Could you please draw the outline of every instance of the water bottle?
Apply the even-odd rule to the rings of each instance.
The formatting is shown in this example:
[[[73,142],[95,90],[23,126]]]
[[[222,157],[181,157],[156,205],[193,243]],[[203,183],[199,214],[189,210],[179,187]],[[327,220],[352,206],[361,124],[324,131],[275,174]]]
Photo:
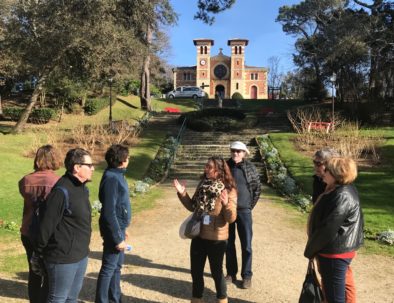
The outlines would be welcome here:
[[[127,244],[124,252],[126,253],[130,253],[132,250],[132,246],[129,244]]]

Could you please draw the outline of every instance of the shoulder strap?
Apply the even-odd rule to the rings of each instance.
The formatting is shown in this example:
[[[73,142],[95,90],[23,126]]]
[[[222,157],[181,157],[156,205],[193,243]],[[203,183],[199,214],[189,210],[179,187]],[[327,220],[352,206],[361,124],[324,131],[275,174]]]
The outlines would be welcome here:
[[[64,211],[64,215],[71,215],[72,213],[71,208],[70,210],[69,195],[68,191],[65,187],[61,186],[56,186],[54,189],[56,190],[57,189],[61,190],[63,192],[65,199]]]

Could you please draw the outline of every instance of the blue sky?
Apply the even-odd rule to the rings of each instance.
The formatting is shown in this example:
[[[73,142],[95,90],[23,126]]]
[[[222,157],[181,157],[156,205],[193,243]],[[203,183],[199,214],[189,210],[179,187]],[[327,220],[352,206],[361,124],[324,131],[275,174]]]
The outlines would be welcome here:
[[[237,0],[231,9],[217,15],[215,23],[211,26],[205,25],[201,21],[192,19],[197,9],[196,0],[171,0],[175,10],[179,15],[178,25],[169,29],[171,52],[167,59],[169,64],[175,66],[191,66],[196,64],[196,51],[192,40],[196,38],[209,38],[214,40],[214,45],[211,54],[215,55],[219,52],[219,48],[223,48],[223,53],[230,56],[230,51],[227,45],[227,40],[234,38],[244,38],[249,40],[249,44],[245,50],[246,65],[267,67],[268,58],[272,56],[276,56],[281,58],[280,64],[281,68],[284,72],[293,69],[291,53],[293,52],[295,39],[291,36],[285,35],[280,24],[275,21],[280,6],[298,4],[300,0]]]

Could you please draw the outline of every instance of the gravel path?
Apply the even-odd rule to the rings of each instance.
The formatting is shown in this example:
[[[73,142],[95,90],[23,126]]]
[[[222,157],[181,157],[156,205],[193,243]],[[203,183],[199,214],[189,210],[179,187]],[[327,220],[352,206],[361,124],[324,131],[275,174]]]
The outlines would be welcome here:
[[[126,255],[125,265],[122,271],[122,288],[124,295],[124,302],[167,302],[189,302],[191,294],[191,277],[189,271],[189,252],[190,240],[181,240],[178,235],[178,227],[188,213],[181,205],[171,187],[164,186],[164,193],[155,209],[147,211],[134,217],[130,231],[131,236],[130,243],[134,250]],[[242,290],[235,283],[228,286],[229,302],[240,303],[297,302],[308,261],[302,255],[306,239],[304,226],[301,226],[297,219],[301,214],[262,199],[254,209],[254,236],[253,247],[254,251],[253,268],[254,273],[251,290]],[[359,303],[394,303],[394,258],[368,255],[360,253],[354,261],[353,265],[358,293]],[[96,232],[93,236],[88,270],[80,297],[83,302],[93,302],[97,276],[101,262],[101,240]],[[21,298],[26,291],[26,275],[19,275],[15,277],[0,277],[0,302],[28,302]],[[214,286],[207,264],[205,272],[205,282],[206,290],[204,294],[205,302],[215,302]],[[193,186],[188,186],[190,191],[194,190]]]

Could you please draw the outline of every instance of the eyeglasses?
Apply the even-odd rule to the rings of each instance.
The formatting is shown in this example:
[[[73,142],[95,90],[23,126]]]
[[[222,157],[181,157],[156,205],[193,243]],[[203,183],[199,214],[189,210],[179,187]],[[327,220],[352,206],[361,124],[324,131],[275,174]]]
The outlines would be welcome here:
[[[313,164],[318,167],[320,167],[324,165],[324,162],[313,160]]]
[[[93,166],[94,168],[94,164],[92,163],[76,163],[79,165],[83,165],[87,166],[91,169]]]
[[[231,148],[231,153],[239,153],[244,152],[244,150],[232,149]]]

